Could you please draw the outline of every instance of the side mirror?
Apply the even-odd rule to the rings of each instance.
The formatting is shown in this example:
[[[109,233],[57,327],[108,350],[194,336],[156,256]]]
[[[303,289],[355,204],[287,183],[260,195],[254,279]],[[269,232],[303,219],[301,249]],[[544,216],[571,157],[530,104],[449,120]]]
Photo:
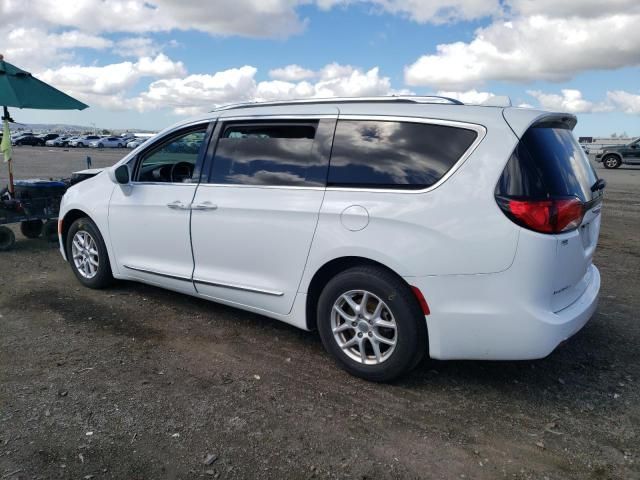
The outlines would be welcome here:
[[[631,147],[632,148],[634,149],[638,148],[638,144],[632,144]]]
[[[117,183],[122,185],[126,185],[130,183],[130,173],[128,165],[124,164],[116,168],[114,174],[115,179]]]

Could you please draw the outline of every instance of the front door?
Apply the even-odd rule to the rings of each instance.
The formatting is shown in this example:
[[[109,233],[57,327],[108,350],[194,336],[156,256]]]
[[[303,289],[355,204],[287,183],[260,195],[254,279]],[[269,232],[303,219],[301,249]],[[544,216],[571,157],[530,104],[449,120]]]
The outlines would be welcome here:
[[[625,150],[624,154],[626,163],[633,164],[640,164],[640,138],[630,144]]]
[[[230,304],[243,305],[263,311],[286,315],[291,310],[306,263],[324,195],[329,156],[335,125],[335,114],[331,116],[288,119],[263,117],[259,120],[220,119],[210,149],[213,162],[208,181],[200,183],[193,202],[191,229],[195,266],[193,278],[197,291],[204,296]]]
[[[121,185],[115,188],[109,206],[109,224],[112,246],[120,273],[128,277],[186,293],[195,293],[191,278],[193,267],[189,227],[191,203],[195,192],[206,141],[208,124],[200,124],[168,135],[165,139],[155,142],[140,154],[132,165],[132,182],[128,185]]]

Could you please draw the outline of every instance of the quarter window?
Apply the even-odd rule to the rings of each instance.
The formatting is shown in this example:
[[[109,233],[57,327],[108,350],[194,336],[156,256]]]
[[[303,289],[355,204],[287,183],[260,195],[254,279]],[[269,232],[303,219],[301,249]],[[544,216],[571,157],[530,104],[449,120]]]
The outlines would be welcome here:
[[[210,182],[220,184],[266,185],[275,186],[323,186],[326,175],[326,160],[314,152],[314,143],[319,125],[318,121],[306,121],[297,123],[293,122],[270,123],[237,123],[224,125],[216,147],[212,173]]]
[[[150,151],[145,153],[138,167],[137,182],[155,182],[182,183],[192,181],[194,171],[206,134],[206,127],[202,127],[175,136],[158,146],[152,146]]]
[[[473,130],[433,124],[387,121],[370,121],[340,120],[337,125],[331,158],[328,179],[328,186],[422,189],[431,186],[441,179],[465,153],[477,137],[477,133]]]

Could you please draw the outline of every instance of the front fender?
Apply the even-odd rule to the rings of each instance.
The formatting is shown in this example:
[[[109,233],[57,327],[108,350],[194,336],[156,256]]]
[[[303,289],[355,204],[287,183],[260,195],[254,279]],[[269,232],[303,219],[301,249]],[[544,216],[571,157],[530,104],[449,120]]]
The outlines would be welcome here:
[[[108,209],[111,196],[116,185],[110,180],[108,175],[103,171],[97,175],[73,186],[69,188],[63,197],[60,207],[59,218],[61,222],[59,225],[59,239],[61,251],[66,261],[66,256],[64,250],[64,242],[62,236],[63,228],[68,227],[64,223],[70,212],[75,211],[83,212],[87,216],[94,222],[103,237],[108,253],[112,270],[115,274],[117,266],[114,257],[114,253],[111,247],[108,225]]]

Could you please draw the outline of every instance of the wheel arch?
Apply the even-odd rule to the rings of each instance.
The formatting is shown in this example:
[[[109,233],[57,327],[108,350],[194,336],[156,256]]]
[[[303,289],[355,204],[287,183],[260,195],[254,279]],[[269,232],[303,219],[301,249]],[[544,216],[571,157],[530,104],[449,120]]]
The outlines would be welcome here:
[[[60,230],[60,234],[62,242],[62,246],[66,253],[67,237],[68,233],[71,226],[77,219],[82,218],[88,218],[95,224],[98,229],[97,224],[94,219],[92,219],[90,215],[84,211],[76,208],[77,209],[70,209],[64,216],[61,220]],[[103,237],[104,239],[104,235],[100,232]]]
[[[324,287],[330,279],[341,272],[353,267],[367,265],[380,267],[388,271],[398,278],[411,289],[411,286],[396,271],[384,264],[366,257],[356,256],[341,256],[333,259],[327,262],[318,269],[313,276],[307,288],[306,308],[305,313],[306,328],[309,330],[317,330],[317,319],[316,308],[319,297]]]
[[[618,158],[621,162],[623,161],[623,157],[621,153],[620,152],[610,151],[608,152],[604,152],[602,156],[602,158],[603,162],[605,158],[609,156],[613,156],[618,157]]]

